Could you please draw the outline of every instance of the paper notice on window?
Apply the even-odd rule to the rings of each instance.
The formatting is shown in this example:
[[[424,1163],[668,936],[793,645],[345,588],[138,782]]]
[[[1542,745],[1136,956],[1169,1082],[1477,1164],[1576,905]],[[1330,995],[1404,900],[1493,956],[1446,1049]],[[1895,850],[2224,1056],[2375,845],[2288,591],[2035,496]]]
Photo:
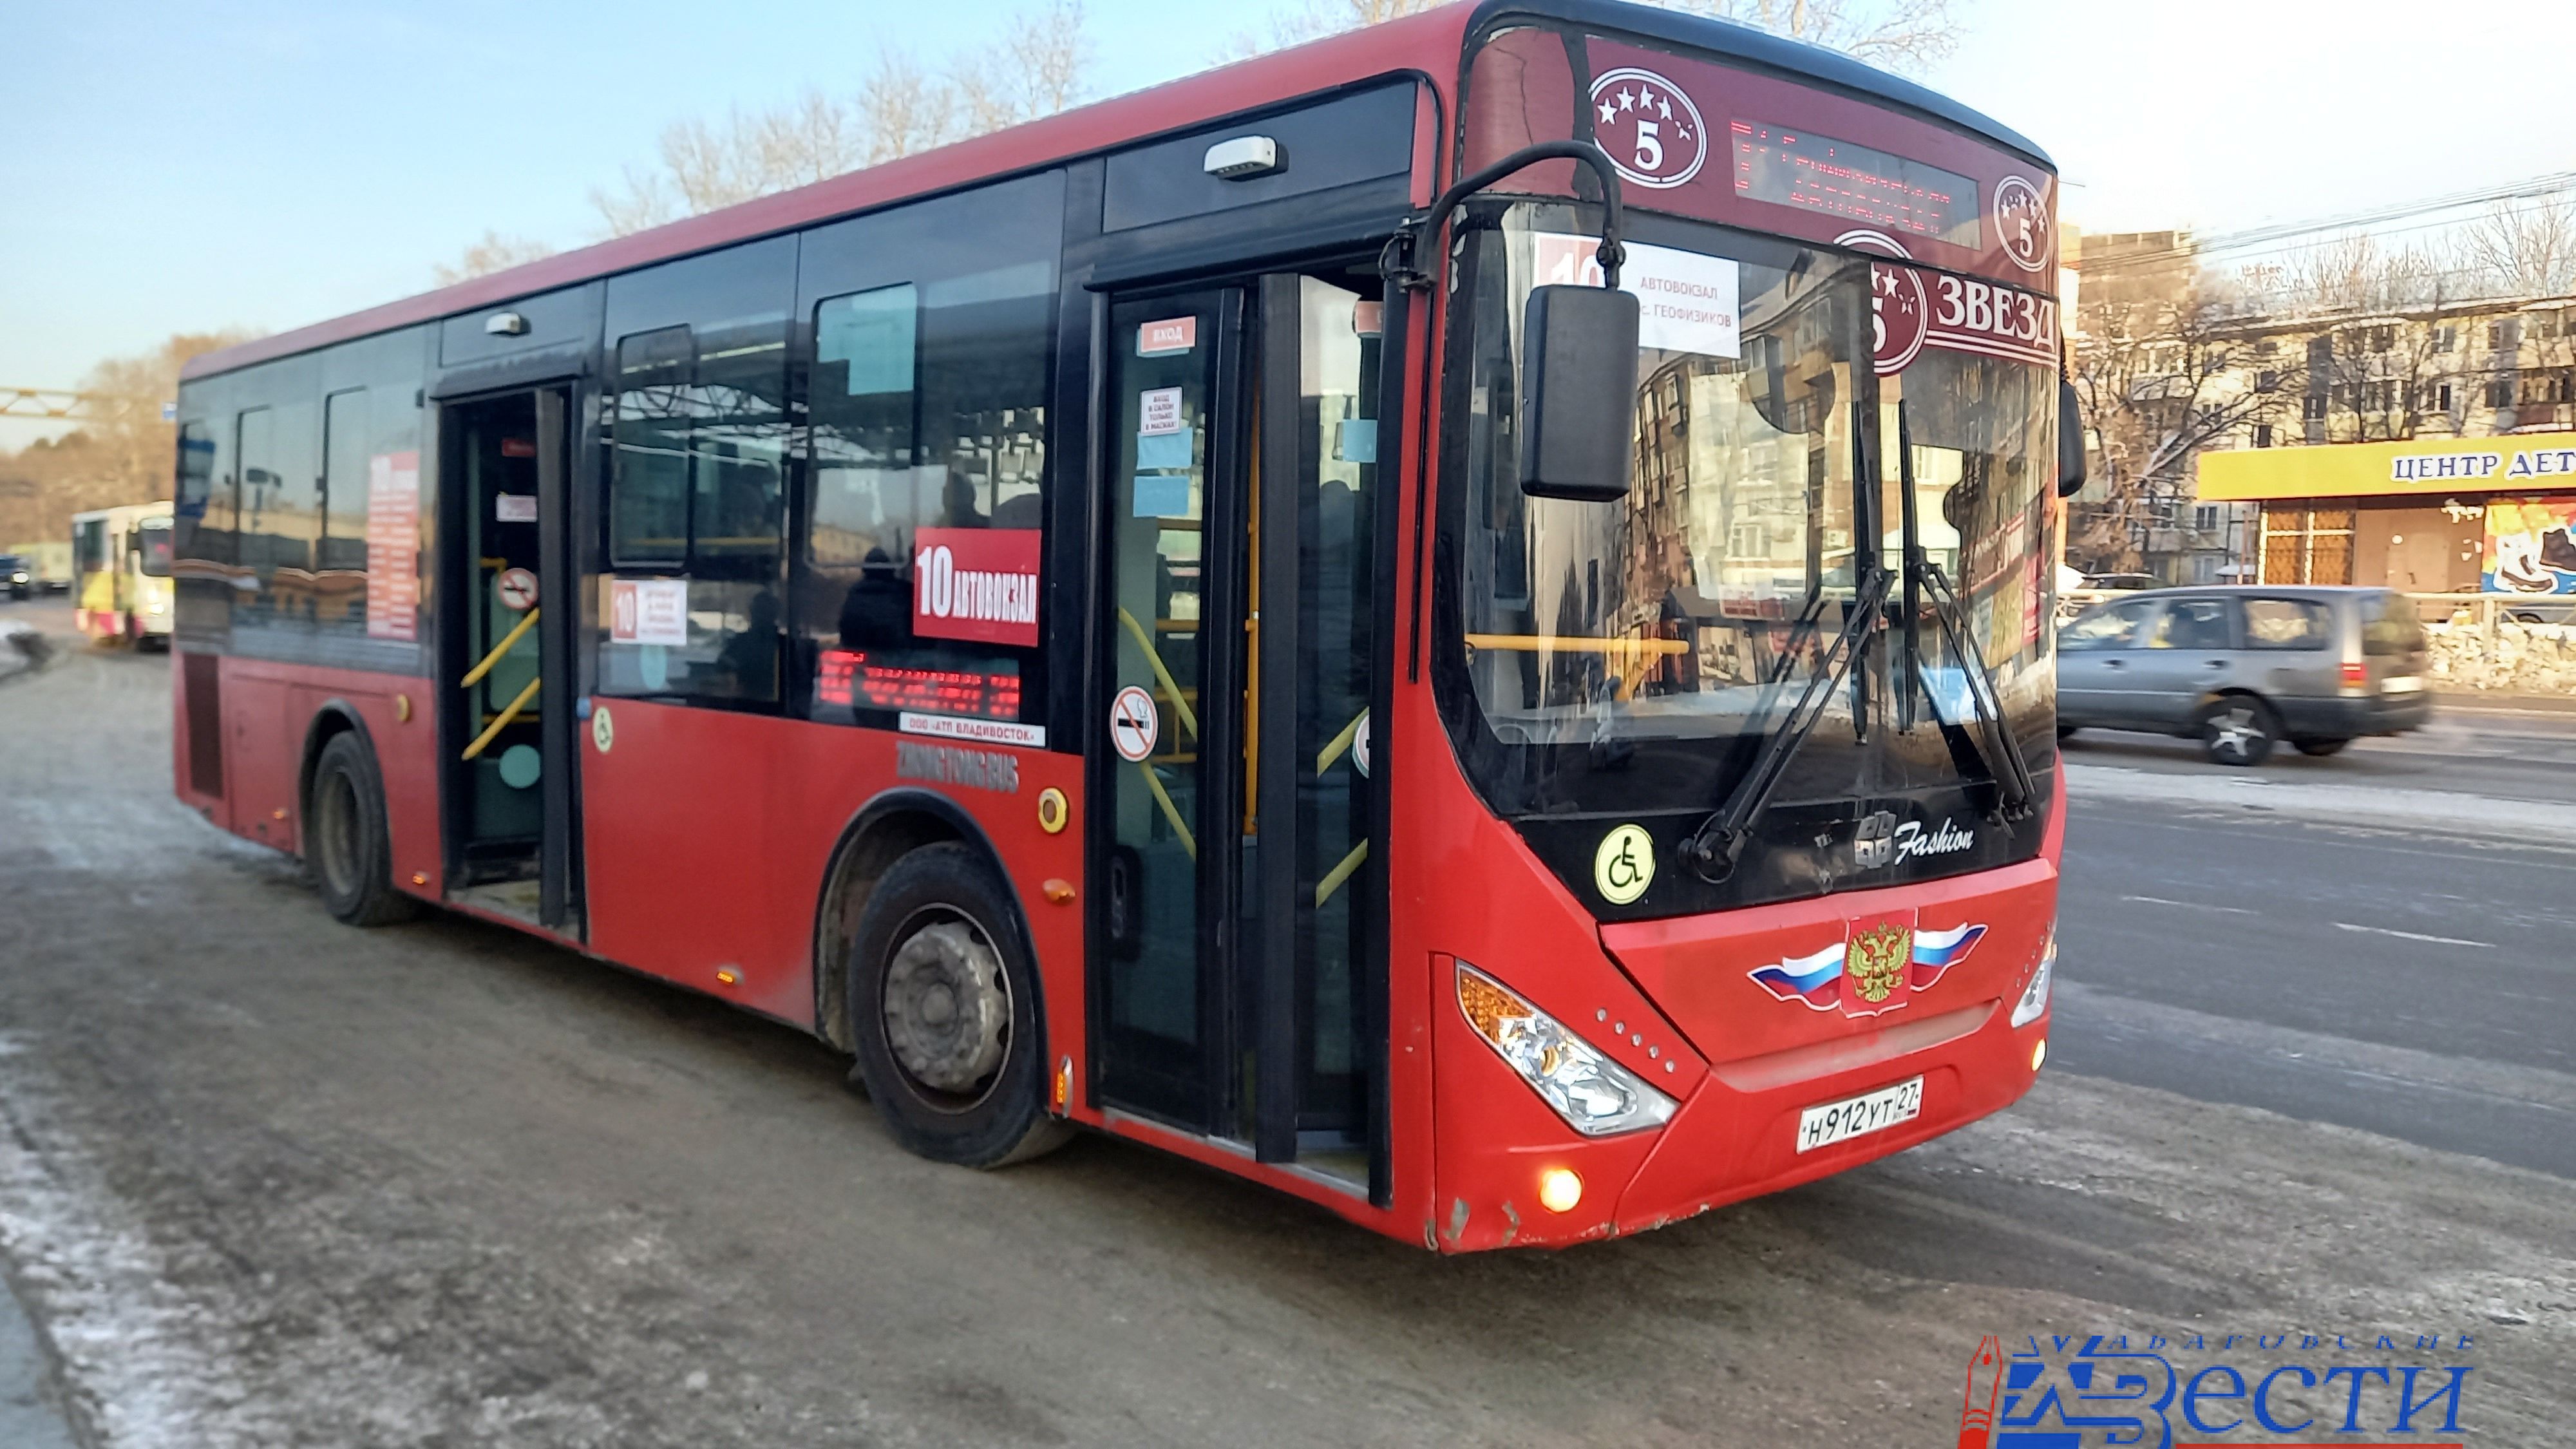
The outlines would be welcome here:
[[[680,647],[688,645],[687,622],[688,581],[684,579],[611,579],[609,586],[609,621],[611,642]]]
[[[1740,320],[1738,310],[1738,263],[1731,258],[1627,242],[1620,287],[1640,302],[1640,347],[1734,358],[1740,356]],[[1541,285],[1601,285],[1604,277],[1597,259],[1598,237],[1540,232],[1536,236],[1536,282]]]
[[[370,638],[415,641],[419,598],[419,517],[418,452],[408,451],[370,456],[365,540],[367,560],[365,607],[366,632]]]

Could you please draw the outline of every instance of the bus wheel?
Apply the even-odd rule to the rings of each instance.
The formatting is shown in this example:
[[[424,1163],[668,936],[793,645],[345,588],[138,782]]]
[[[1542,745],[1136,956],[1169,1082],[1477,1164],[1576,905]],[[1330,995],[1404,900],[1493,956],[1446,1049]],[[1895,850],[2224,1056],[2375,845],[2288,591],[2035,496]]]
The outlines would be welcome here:
[[[1047,1070],[1034,965],[1016,927],[1016,910],[1010,892],[973,848],[946,841],[912,851],[889,868],[870,894],[849,959],[852,1028],[860,1076],[899,1144],[922,1157],[979,1168],[997,1167],[1039,1155],[1064,1142],[1070,1131],[1043,1110]]]
[[[334,917],[347,924],[370,928],[410,919],[418,903],[393,888],[389,837],[380,775],[370,750],[356,733],[344,731],[326,742],[315,767],[305,812],[307,862],[320,896]]]

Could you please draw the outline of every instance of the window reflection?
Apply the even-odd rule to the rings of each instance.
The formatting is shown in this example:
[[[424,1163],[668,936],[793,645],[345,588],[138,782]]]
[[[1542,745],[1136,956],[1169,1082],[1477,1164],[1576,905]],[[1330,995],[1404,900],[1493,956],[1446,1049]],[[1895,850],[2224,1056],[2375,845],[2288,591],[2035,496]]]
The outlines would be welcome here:
[[[684,640],[618,639],[612,622],[600,655],[600,689],[607,693],[684,695],[751,701],[778,699],[785,607],[778,586],[784,524],[785,344],[780,321],[717,327],[674,326],[624,337],[617,345],[609,512],[611,568],[628,577],[684,575],[687,594]]]
[[[832,718],[891,708],[1017,720],[1024,705],[1019,680],[1035,654],[1054,277],[1052,262],[1039,261],[824,298],[814,310],[815,359],[810,390],[813,462],[801,616],[815,646],[816,709]]]

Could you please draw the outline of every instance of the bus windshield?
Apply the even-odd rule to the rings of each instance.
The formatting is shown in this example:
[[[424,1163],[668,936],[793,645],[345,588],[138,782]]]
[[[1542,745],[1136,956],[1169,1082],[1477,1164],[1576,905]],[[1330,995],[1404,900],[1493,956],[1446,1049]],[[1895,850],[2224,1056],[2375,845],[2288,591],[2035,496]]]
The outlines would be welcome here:
[[[141,572],[146,577],[165,578],[170,576],[172,555],[172,527],[167,519],[154,519],[143,524],[137,535]]]
[[[2048,706],[2037,576],[2053,428],[2053,374],[2024,363],[1926,351],[1908,366],[1916,398],[1905,412],[1904,378],[1873,375],[1873,262],[1871,258],[1669,218],[1636,216],[1626,285],[1647,297],[1638,357],[1633,488],[1614,504],[1535,499],[1519,492],[1511,438],[1519,323],[1531,286],[1579,279],[1595,245],[1561,203],[1517,203],[1477,238],[1469,429],[1457,563],[1458,647],[1479,727],[1452,726],[1487,800],[1504,813],[1711,808],[1820,665],[1854,598],[1858,550],[1876,547],[1890,572],[1902,572],[1905,529],[1896,434],[1901,420],[1914,445],[1915,538],[1952,583],[2011,719]],[[1792,792],[1811,798],[1957,781],[1948,750],[1863,750],[1843,690],[1804,751]],[[1918,691],[1908,719],[1974,723],[1969,683],[1928,614],[1917,630],[1892,629],[1874,667]],[[1917,667],[1890,671],[1885,650],[1911,647]]]

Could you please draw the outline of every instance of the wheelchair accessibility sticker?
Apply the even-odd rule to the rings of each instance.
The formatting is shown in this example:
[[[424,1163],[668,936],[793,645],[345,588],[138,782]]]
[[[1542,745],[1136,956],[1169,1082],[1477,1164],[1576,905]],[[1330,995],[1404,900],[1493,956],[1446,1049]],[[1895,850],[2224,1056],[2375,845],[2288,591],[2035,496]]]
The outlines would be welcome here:
[[[1596,886],[1602,896],[1614,905],[1630,904],[1643,895],[1651,883],[1655,871],[1654,842],[1644,827],[1625,823],[1608,832],[1596,851],[1595,870]]]

